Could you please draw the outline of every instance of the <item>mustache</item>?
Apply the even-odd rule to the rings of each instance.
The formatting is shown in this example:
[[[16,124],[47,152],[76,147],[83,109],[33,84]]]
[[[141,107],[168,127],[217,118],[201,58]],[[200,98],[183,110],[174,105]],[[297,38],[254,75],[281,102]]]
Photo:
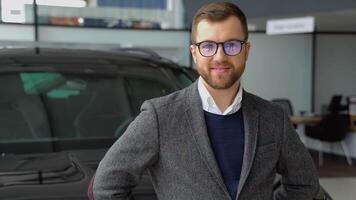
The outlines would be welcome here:
[[[231,68],[234,66],[229,62],[225,61],[223,62],[213,62],[209,63],[208,67],[210,68],[214,68],[218,66],[220,68]]]

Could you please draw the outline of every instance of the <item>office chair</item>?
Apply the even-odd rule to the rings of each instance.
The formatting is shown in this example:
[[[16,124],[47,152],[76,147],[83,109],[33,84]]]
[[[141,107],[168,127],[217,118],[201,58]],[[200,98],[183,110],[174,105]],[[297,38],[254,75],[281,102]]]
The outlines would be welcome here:
[[[288,99],[281,98],[279,99],[272,99],[271,101],[278,104],[279,105],[286,111],[289,116],[292,116],[294,113],[292,105],[290,100]]]
[[[353,165],[350,154],[349,150],[344,142],[344,140],[349,130],[350,126],[350,118],[348,114],[336,114],[332,113],[322,117],[322,119],[317,125],[311,126],[305,126],[305,132],[306,136],[319,140],[320,144],[319,153],[319,165],[322,166],[323,164],[323,155],[322,150],[323,142],[336,143],[340,143],[346,157],[347,161],[349,165]]]
[[[342,111],[344,111],[348,110],[348,105],[343,105],[341,104],[342,96],[343,95],[333,95],[331,99],[328,107],[328,111],[331,113],[337,114],[338,113]]]

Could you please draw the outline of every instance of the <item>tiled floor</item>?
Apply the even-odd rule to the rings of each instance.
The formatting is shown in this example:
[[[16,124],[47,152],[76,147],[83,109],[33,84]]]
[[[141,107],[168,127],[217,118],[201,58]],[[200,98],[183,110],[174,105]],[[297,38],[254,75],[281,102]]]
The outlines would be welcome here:
[[[356,198],[356,177],[344,177],[340,178],[320,178],[320,183],[333,199],[334,200],[355,200]]]

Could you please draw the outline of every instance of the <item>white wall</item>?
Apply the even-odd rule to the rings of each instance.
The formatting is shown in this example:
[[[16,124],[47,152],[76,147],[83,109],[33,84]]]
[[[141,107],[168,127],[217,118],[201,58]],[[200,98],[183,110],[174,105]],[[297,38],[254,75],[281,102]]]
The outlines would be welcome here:
[[[356,34],[317,34],[316,43],[316,64],[315,105],[316,112],[320,112],[322,104],[328,105],[333,94],[341,94],[345,96],[352,95],[356,95]]]
[[[250,35],[251,46],[250,55],[247,64],[245,73],[242,79],[243,85],[246,90],[264,98],[269,100],[275,98],[287,98],[291,100],[296,115],[301,111],[311,111],[311,85],[312,67],[312,36],[307,34],[270,36],[260,33],[254,33]]]

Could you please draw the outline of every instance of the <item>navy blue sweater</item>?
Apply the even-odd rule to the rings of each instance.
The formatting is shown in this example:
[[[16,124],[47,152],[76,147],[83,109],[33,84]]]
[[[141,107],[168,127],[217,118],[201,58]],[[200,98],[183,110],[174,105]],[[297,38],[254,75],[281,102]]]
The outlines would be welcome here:
[[[230,115],[219,115],[211,113],[204,111],[205,118],[207,127],[207,131],[210,138],[211,144],[218,164],[226,186],[229,192],[232,199],[236,199],[238,185],[240,178],[241,171],[244,151],[244,129],[242,109],[238,110],[240,111]]]

